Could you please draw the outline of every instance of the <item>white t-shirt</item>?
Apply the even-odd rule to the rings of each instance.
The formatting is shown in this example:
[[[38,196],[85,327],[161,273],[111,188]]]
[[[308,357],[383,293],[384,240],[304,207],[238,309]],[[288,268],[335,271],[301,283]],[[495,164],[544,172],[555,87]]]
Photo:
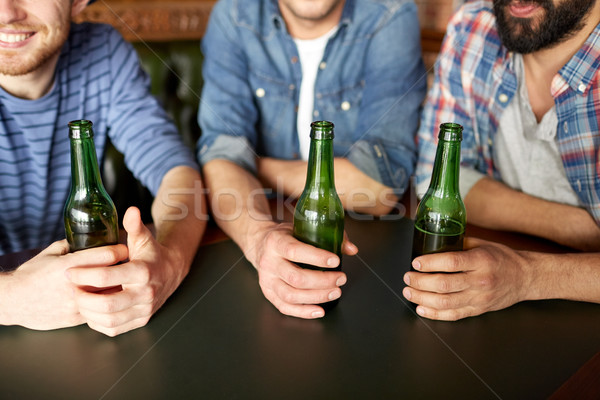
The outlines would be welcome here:
[[[294,39],[298,52],[302,70],[302,79],[301,83],[297,116],[297,130],[299,139],[300,151],[300,155],[303,160],[308,160],[310,144],[310,125],[314,120],[314,88],[318,72],[328,40],[337,32],[338,26],[335,26],[331,31],[320,37],[308,40]]]

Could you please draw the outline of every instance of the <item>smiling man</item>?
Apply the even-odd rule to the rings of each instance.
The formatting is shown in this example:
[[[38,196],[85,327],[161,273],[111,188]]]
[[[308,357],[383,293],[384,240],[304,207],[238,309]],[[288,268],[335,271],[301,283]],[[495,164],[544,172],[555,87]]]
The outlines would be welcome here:
[[[467,210],[468,222],[489,228],[515,231],[542,237],[585,252],[558,255],[516,251],[497,244],[470,239],[465,242],[466,251],[422,256],[412,261],[415,269],[430,273],[408,272],[405,277],[404,297],[418,304],[417,313],[428,318],[453,320],[507,307],[519,301],[555,298],[600,302],[600,120],[600,2],[596,0],[501,0],[487,1],[477,0],[464,5],[451,20],[437,65],[435,82],[426,104],[419,131],[418,192],[423,193],[430,177],[435,151],[435,134],[440,123],[452,120],[464,126],[462,147],[461,190]]]
[[[192,210],[195,196],[177,194],[200,188],[200,175],[192,153],[182,142],[174,126],[149,92],[147,76],[141,70],[134,49],[110,26],[91,24],[71,25],[71,19],[85,8],[87,0],[13,0],[0,3],[0,254],[35,248],[45,248],[40,254],[13,271],[0,272],[0,325],[17,325],[43,330],[65,327],[86,323],[95,330],[113,336],[144,325],[177,287],[187,273],[205,226],[205,222],[195,221],[192,213],[182,216],[180,208],[167,207],[161,198],[168,195],[170,205],[176,200]],[[138,209],[129,209],[122,220],[128,235],[126,245],[107,246],[69,253],[64,230],[62,212],[70,187],[70,153],[67,122],[77,119],[93,120],[98,159],[102,159],[108,136],[125,157],[127,166],[158,197],[151,208],[157,235],[152,234],[143,224]],[[98,291],[106,287],[112,287],[112,291]]]

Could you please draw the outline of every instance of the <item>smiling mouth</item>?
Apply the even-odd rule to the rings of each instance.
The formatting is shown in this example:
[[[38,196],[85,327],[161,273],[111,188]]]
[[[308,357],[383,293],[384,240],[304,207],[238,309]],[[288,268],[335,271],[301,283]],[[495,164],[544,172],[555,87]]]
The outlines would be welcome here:
[[[9,43],[16,43],[24,41],[34,35],[34,33],[10,33],[0,32],[0,42]]]

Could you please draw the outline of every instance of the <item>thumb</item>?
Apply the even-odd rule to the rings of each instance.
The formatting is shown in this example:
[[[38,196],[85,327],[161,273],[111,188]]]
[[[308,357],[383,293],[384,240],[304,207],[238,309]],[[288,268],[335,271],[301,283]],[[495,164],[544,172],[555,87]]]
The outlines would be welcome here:
[[[151,233],[141,220],[141,215],[139,209],[136,207],[129,207],[125,213],[123,220],[123,226],[127,233],[127,245],[132,252],[132,250],[142,246],[151,237]]]

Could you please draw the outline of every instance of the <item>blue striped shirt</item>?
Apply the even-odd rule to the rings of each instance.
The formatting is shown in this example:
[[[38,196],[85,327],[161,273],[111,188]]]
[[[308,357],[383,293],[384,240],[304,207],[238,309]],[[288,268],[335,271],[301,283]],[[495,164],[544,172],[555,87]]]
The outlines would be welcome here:
[[[417,183],[430,179],[436,149],[438,126],[444,122],[456,122],[464,126],[461,159],[461,166],[473,168],[496,179],[502,180],[493,162],[495,136],[502,113],[515,95],[518,87],[513,58],[501,42],[498,34],[490,0],[475,0],[465,4],[451,19],[437,63],[435,80],[424,108],[418,135],[419,156],[416,171]],[[600,26],[598,24],[579,50],[560,70],[552,81],[551,88],[558,120],[556,140],[564,168],[571,187],[598,224],[600,224]]]
[[[34,100],[19,99],[0,89],[0,254],[36,247],[43,247],[65,236],[62,216],[63,208],[70,186],[70,153],[67,122],[77,119],[87,119],[93,122],[98,159],[102,160],[107,136],[124,155],[127,166],[140,181],[155,195],[165,173],[179,164],[197,168],[193,155],[180,139],[175,127],[154,97],[150,96],[148,76],[141,70],[135,50],[110,25],[86,24],[73,24],[69,38],[63,47],[58,61],[53,88],[42,98]]]

